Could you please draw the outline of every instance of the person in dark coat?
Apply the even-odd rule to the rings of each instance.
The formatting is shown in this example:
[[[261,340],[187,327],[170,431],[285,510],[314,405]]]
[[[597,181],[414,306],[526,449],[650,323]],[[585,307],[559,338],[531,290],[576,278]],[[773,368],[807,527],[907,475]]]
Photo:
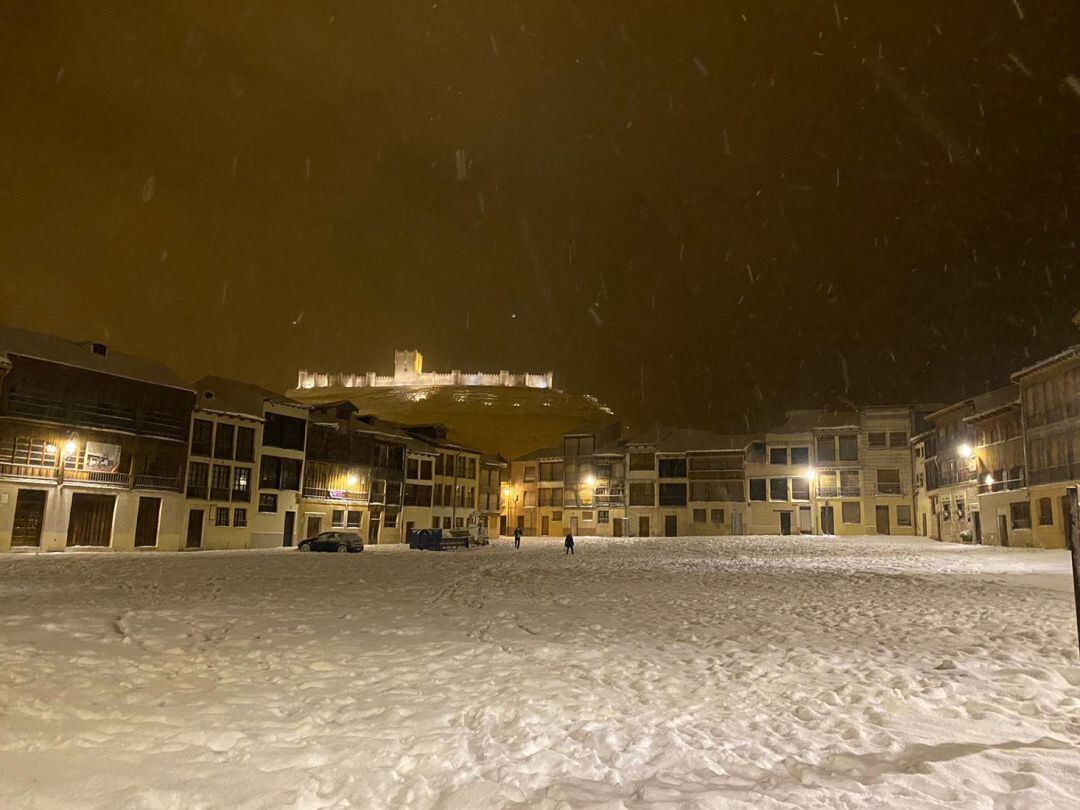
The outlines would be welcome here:
[[[514,545],[515,549],[520,549],[521,539],[522,533],[520,527],[515,528],[514,535]]]
[[[574,554],[574,538],[569,532],[566,536],[564,543],[565,549],[565,553],[572,555]]]

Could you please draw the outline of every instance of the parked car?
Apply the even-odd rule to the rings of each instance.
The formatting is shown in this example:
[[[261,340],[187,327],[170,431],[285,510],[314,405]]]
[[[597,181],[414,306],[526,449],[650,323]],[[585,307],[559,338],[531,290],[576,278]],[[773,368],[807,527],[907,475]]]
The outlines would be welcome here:
[[[298,550],[302,552],[315,551],[344,552],[362,552],[364,547],[360,535],[353,532],[335,531],[325,531],[314,537],[302,540],[298,545]]]

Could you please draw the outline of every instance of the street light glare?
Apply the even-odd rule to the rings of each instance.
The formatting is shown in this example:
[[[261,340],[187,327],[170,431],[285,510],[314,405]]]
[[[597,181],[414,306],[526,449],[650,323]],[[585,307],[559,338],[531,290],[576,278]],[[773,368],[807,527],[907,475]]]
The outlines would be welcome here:
[[[967,443],[963,443],[958,448],[960,456],[963,458],[972,458],[974,454],[973,449],[971,445]]]

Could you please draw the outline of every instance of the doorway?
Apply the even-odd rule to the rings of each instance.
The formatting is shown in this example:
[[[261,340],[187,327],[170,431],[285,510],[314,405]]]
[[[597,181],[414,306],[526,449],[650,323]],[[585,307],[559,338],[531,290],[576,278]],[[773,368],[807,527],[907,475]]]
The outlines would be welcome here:
[[[926,514],[922,512],[921,518],[922,536],[927,536],[927,521]]]
[[[579,519],[577,516],[572,516],[570,519],[570,534],[576,536],[578,535]]]
[[[613,536],[617,537],[621,537],[625,536],[625,522],[624,518],[615,517],[617,518],[613,518]]]
[[[112,522],[115,509],[115,496],[80,493],[73,494],[67,537],[67,546],[109,547],[111,540]]]
[[[293,546],[295,521],[296,513],[292,511],[286,511],[284,516],[283,539],[283,547],[289,547]]]
[[[137,515],[134,543],[135,547],[153,547],[157,545],[158,530],[161,505],[161,499],[156,497],[140,497]]]
[[[889,509],[889,505],[878,505],[875,512],[876,516],[876,530],[879,535],[889,535],[891,532]]]
[[[808,506],[801,506],[799,509],[799,530],[801,534],[812,534],[812,509]]]
[[[743,533],[743,516],[741,512],[733,512],[731,517],[732,519],[732,534],[740,537]]]
[[[1001,545],[1004,546],[1009,546],[1009,536],[1008,517],[1004,514],[999,514],[998,519],[998,527]]]
[[[835,535],[835,518],[834,507],[830,506],[822,506],[820,509],[820,528],[823,535]]]
[[[780,526],[780,531],[781,535],[790,535],[792,532],[792,516],[791,512],[779,512]]]
[[[308,515],[307,520],[307,526],[306,537],[311,538],[316,537],[320,532],[323,515]]]
[[[47,500],[47,492],[43,490],[18,490],[11,543],[12,547],[33,547],[40,546],[45,508]]]
[[[369,520],[368,542],[371,544],[377,544],[378,542],[379,532],[381,520],[381,516],[372,515]]]
[[[665,515],[664,520],[664,525],[665,537],[678,537],[678,517],[675,515]]]
[[[650,524],[650,520],[648,516],[639,516],[638,523],[638,537],[651,537]]]
[[[189,549],[196,549],[201,548],[204,517],[204,510],[200,509],[191,509],[189,512],[185,547]]]
[[[546,537],[550,535],[550,517],[546,515],[541,516],[541,536]]]
[[[508,532],[508,520],[506,514],[500,516],[500,536],[507,536]]]
[[[981,545],[982,543],[981,514],[979,511],[973,511],[972,514],[974,533],[974,539],[975,543]]]

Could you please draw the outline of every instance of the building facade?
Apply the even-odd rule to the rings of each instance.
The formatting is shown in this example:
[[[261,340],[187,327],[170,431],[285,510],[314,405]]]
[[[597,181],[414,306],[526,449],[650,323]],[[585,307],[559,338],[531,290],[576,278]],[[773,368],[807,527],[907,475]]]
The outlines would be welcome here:
[[[969,398],[946,406],[928,415],[935,434],[933,443],[924,443],[926,485],[931,520],[930,537],[947,542],[981,542],[982,526],[979,510],[977,470],[975,448],[975,432],[969,418],[975,415],[974,399]]]
[[[296,531],[307,428],[307,406],[256,386],[220,377],[206,377],[195,384],[197,399],[192,424],[185,492],[187,498],[184,549],[209,549],[267,548],[293,545]]]
[[[1014,384],[973,398],[973,414],[965,419],[973,427],[978,503],[979,536],[982,543],[993,545],[1031,545],[1033,540],[1027,482],[1019,391]]]
[[[183,521],[182,484],[194,394],[190,387],[164,366],[133,356],[114,352],[101,343],[77,343],[23,330],[0,327],[0,551],[15,550],[59,551],[70,548],[133,549],[175,549],[180,547]]]

